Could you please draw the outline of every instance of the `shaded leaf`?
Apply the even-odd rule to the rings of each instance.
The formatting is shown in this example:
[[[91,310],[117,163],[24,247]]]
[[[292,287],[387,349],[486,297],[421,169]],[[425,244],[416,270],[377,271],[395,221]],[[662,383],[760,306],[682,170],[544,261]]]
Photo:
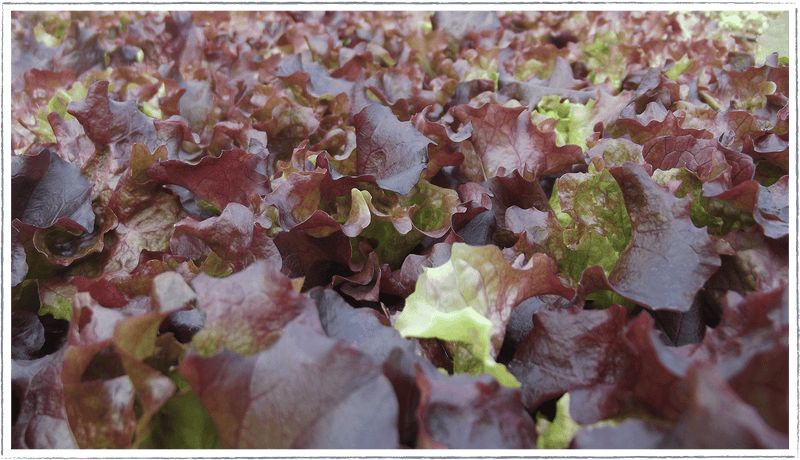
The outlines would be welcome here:
[[[282,328],[311,304],[310,300],[296,291],[290,279],[279,272],[277,268],[264,261],[258,261],[244,270],[220,279],[201,274],[192,280],[192,286],[198,296],[197,309],[205,314],[205,321],[202,329],[193,336],[192,344],[205,355],[209,355],[221,349],[226,349],[245,355],[249,355],[268,348],[276,341]]]
[[[417,384],[421,392],[420,404],[417,411],[420,432],[417,444],[417,448],[446,448],[467,449],[502,448],[517,449],[534,448],[536,441],[535,423],[521,405],[519,390],[504,387],[487,375],[477,376],[462,374],[451,376],[422,372],[417,368],[416,372]]]
[[[198,396],[214,422],[223,448],[280,448],[299,447],[394,448],[397,443],[397,407],[390,384],[371,360],[359,352],[324,336],[317,319],[315,324],[307,319],[288,323],[274,347],[245,357],[226,350],[206,358],[190,354],[180,365],[180,372]],[[352,418],[351,413],[371,413],[369,418]],[[308,381],[325,381],[323,386],[307,386]]]
[[[65,218],[71,220],[87,233],[94,229],[94,215],[91,204],[91,185],[79,168],[63,160],[56,154],[46,148],[35,155],[12,156],[12,187],[15,199],[12,209],[12,219],[18,219],[27,224],[40,228],[52,227],[59,219]]]

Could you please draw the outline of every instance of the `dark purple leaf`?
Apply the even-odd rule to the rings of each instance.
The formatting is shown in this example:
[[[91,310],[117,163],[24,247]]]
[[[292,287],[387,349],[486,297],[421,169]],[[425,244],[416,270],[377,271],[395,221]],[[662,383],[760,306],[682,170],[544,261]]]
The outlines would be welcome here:
[[[134,143],[143,143],[153,151],[158,145],[154,145],[155,133],[155,126],[153,120],[139,111],[134,101],[119,102],[111,99],[108,93],[109,87],[109,81],[98,81],[90,86],[86,98],[82,100],[70,102],[67,111],[80,121],[87,136],[99,146],[108,147],[110,155],[108,163],[111,172],[118,173],[127,168],[131,149]],[[113,183],[110,188],[114,188]]]
[[[360,176],[372,176],[380,187],[404,195],[410,192],[418,181],[420,173],[427,167],[428,156],[427,147],[434,142],[421,134],[410,122],[400,122],[392,113],[390,109],[384,106],[374,104],[365,108],[354,117],[357,139],[357,158],[356,173]]]
[[[450,37],[454,40],[459,41],[469,32],[479,32],[485,30],[493,30],[502,26],[496,13],[487,11],[473,11],[469,12],[461,11],[439,11],[433,14],[432,22],[437,29],[441,29]]]
[[[637,419],[627,419],[617,425],[584,427],[576,434],[570,447],[578,449],[656,449],[666,433],[671,427]]]
[[[695,297],[689,310],[685,312],[678,312],[667,310],[655,310],[651,312],[655,320],[655,327],[662,332],[666,344],[673,346],[680,346],[688,344],[696,344],[702,341],[708,326],[715,327],[713,308],[708,302],[704,291],[699,291]]]
[[[11,348],[11,356],[13,360],[29,360],[34,358],[45,343],[45,330],[37,314],[25,311],[16,311],[11,314],[12,329]]]
[[[67,280],[72,284],[76,286],[79,292],[87,292],[101,305],[106,308],[117,309],[124,307],[129,303],[125,297],[113,283],[104,279],[88,279],[82,276],[77,276]]]
[[[543,402],[568,392],[597,385],[617,381],[624,369],[618,361],[626,350],[622,333],[625,323],[625,309],[619,306],[613,306],[604,311],[581,310],[576,307],[560,311],[540,311],[533,315],[533,329],[521,343],[507,369],[522,383],[523,401],[527,409],[533,413]]]
[[[630,300],[653,309],[669,309],[679,311],[688,311],[697,292],[720,265],[720,258],[706,230],[695,228],[689,216],[689,200],[676,198],[654,182],[641,166],[630,163],[609,169],[611,173],[620,185],[634,230],[631,243],[620,255],[618,262],[608,279],[616,292]]]
[[[73,22],[71,31],[67,39],[62,42],[57,53],[53,58],[53,62],[56,68],[61,69],[66,68],[72,70],[76,76],[80,76],[85,72],[89,70],[98,70],[104,65],[105,51],[100,41],[100,33],[92,27],[88,28],[81,27],[77,22]]]
[[[756,159],[764,158],[771,163],[780,167],[788,172],[789,166],[789,144],[787,135],[782,135],[769,133],[755,139],[745,138],[743,148],[745,153]]]
[[[230,203],[219,216],[198,221],[191,217],[186,218],[175,224],[175,232],[170,240],[170,249],[173,254],[193,259],[197,259],[212,252],[231,265],[232,270],[238,271],[258,260],[267,260],[279,269],[282,264],[280,253],[272,240],[265,233],[271,226],[270,220],[256,216],[251,210],[237,203]]]
[[[32,69],[41,70],[52,70],[52,64],[51,60],[57,50],[42,43],[36,39],[33,29],[24,28],[16,31],[14,39],[17,46],[12,47],[12,57],[13,69],[12,74],[14,82],[13,87],[15,91],[22,88],[24,84],[24,73]]]
[[[719,13],[586,11],[343,11],[263,12],[11,11],[10,155],[12,163],[10,273],[12,304],[10,430],[11,448],[361,448],[545,448],[788,448],[791,431],[790,199],[790,68],[776,52],[755,67],[753,56],[766,43],[751,29],[757,16],[773,34],[787,23],[778,11],[751,14],[734,38]],[[398,331],[422,330],[417,308],[429,309],[431,338],[403,339]],[[507,276],[535,265],[545,283]],[[482,336],[475,361],[462,354],[466,348],[477,330]],[[489,368],[493,376],[451,373]],[[561,295],[540,295],[548,284]],[[440,310],[458,304],[460,314]]]
[[[574,78],[572,69],[569,63],[560,56],[556,56],[552,74],[546,80],[540,80],[534,77],[524,82],[517,81],[510,77],[501,78],[499,82],[499,94],[511,99],[515,99],[533,111],[544,96],[558,96],[563,99],[567,99],[574,103],[585,104],[593,99],[597,99],[598,95],[597,90],[578,90],[584,83]]]
[[[765,422],[775,429],[785,433],[789,432],[789,383],[788,352],[789,317],[788,291],[785,285],[770,291],[754,293],[743,298],[738,294],[731,292],[722,299],[723,315],[719,326],[709,333],[703,343],[691,355],[698,360],[709,359],[716,363],[716,369],[742,400],[756,408]]]
[[[68,449],[77,448],[78,445],[71,430],[64,405],[63,385],[60,373],[64,352],[58,352],[33,361],[12,361],[11,377],[13,396],[19,399],[20,409],[12,428],[12,448]]]
[[[691,366],[688,372],[691,395],[689,406],[676,425],[657,447],[687,449],[752,449],[756,448],[777,449],[789,449],[789,438],[769,427],[752,407],[743,402],[720,377],[713,367],[700,365]]]
[[[47,148],[35,155],[12,156],[12,188],[15,198],[12,214],[12,219],[18,218],[24,223],[40,228],[52,227],[59,219],[66,218],[70,219],[86,232],[91,232],[94,227],[94,214],[92,210],[91,199],[92,186],[78,167],[63,160]]]
[[[295,54],[282,59],[277,75],[282,77],[291,75],[296,72],[301,72],[308,75],[308,82],[307,87],[309,94],[315,97],[321,97],[325,95],[330,95],[335,96],[341,93],[350,94],[353,89],[353,83],[347,80],[339,78],[332,78],[328,72],[317,62],[307,62],[303,60],[300,54]]]
[[[445,376],[436,372],[424,372],[418,367],[416,371],[417,385],[422,393],[417,413],[420,432],[417,441],[417,448],[494,449],[522,449],[535,447],[537,435],[533,421],[522,405],[519,390],[502,387],[488,375],[472,376],[463,373],[451,376]]]
[[[668,135],[654,138],[644,143],[642,153],[645,160],[655,168],[663,170],[684,167],[694,172],[703,180],[711,179],[721,174],[728,166],[724,154],[718,150],[716,140],[710,139],[699,139],[689,135],[680,136]]]
[[[349,276],[352,272],[350,265],[352,250],[347,237],[341,232],[336,232],[322,238],[316,238],[303,231],[285,231],[276,235],[275,242],[283,258],[283,265],[290,273],[293,278],[304,277],[304,287],[308,289],[315,286],[327,286],[332,280],[333,276],[345,274]]]
[[[11,225],[11,240],[12,244],[11,249],[11,286],[14,287],[23,282],[28,272],[28,266],[26,262],[26,255],[24,246],[21,243],[19,238],[20,233],[16,226]]]
[[[507,324],[503,345],[498,355],[497,361],[504,364],[511,361],[514,354],[522,342],[529,334],[532,330],[534,326],[534,314],[543,311],[550,311],[563,309],[570,305],[570,300],[556,295],[543,295],[528,298],[517,305],[512,311]]]

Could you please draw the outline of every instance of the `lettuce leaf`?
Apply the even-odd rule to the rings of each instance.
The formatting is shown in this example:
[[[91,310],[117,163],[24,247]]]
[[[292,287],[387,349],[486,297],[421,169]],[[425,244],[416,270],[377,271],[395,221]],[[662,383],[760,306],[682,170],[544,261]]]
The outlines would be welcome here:
[[[561,283],[552,271],[550,261],[545,255],[536,256],[519,269],[505,261],[499,249],[493,246],[473,247],[457,243],[453,245],[449,262],[434,268],[425,268],[417,281],[415,290],[406,300],[406,305],[394,325],[404,337],[438,338],[453,343],[449,348],[453,356],[455,372],[467,372],[474,375],[489,372],[504,386],[519,386],[516,380],[503,366],[494,361],[500,348],[511,311],[515,306],[528,297],[545,294],[557,294],[570,299],[574,291]]]

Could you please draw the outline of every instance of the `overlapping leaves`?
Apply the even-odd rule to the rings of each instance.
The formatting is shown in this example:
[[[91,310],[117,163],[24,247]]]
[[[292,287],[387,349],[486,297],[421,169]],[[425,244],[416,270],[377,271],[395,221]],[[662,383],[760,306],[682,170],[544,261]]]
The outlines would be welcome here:
[[[787,56],[767,53],[765,46],[781,34],[777,15],[633,12],[184,12],[12,12],[11,226],[13,447],[278,448],[294,447],[397,448],[659,447],[786,448],[789,429],[789,70]]]

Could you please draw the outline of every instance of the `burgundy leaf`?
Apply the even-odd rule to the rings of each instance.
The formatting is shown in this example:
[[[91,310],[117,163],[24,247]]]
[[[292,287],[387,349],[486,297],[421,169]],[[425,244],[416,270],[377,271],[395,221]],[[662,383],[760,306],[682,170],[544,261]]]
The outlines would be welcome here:
[[[535,424],[522,405],[519,390],[502,387],[490,375],[474,376],[463,373],[451,376],[445,376],[436,372],[423,372],[418,366],[415,371],[421,398],[417,411],[417,417],[420,430],[416,448],[442,448],[473,449],[477,448],[516,449],[534,448],[536,441]]]
[[[410,357],[415,354],[414,344],[411,340],[403,338],[397,330],[381,322],[380,314],[374,310],[365,308],[356,309],[351,306],[338,294],[332,290],[327,290],[317,287],[308,292],[309,296],[316,301],[322,327],[326,334],[330,337],[341,341],[356,348],[370,358],[378,365],[389,359],[392,350],[399,349]],[[382,318],[388,322],[388,318]]]
[[[44,44],[36,39],[33,29],[21,29],[15,33],[15,42],[17,46],[12,47],[12,60],[14,67],[12,75],[14,82],[13,87],[15,91],[21,90],[24,86],[25,82],[24,75],[27,71],[34,69],[39,70],[52,70],[52,65],[51,60],[57,50]]]
[[[17,227],[12,225],[11,228],[11,286],[14,287],[23,282],[28,272],[28,266],[26,260],[25,248],[20,241],[20,233]]]
[[[645,114],[651,113],[646,111],[642,114],[638,115],[634,118],[620,118],[618,122],[620,125],[624,126],[634,142],[640,145],[645,145],[649,140],[664,136],[691,136],[696,139],[711,139],[715,137],[713,132],[702,130],[685,128],[681,126],[680,121],[673,112],[669,112],[664,109],[664,115],[663,120],[648,120],[644,119]],[[655,105],[655,103],[650,103],[647,108]]]
[[[374,310],[365,308],[355,309],[345,302],[343,298],[333,291],[314,288],[308,294],[316,300],[322,326],[328,336],[354,346],[369,357],[376,363],[382,365],[382,372],[392,383],[399,406],[398,426],[400,434],[400,443],[413,448],[418,432],[418,426],[415,413],[419,400],[419,390],[416,385],[413,366],[416,362],[428,372],[439,373],[435,367],[416,353],[416,347],[413,341],[401,337],[397,331],[388,325],[388,319]]]
[[[470,12],[458,11],[439,11],[433,14],[432,22],[435,28],[444,30],[444,32],[455,40],[461,40],[468,33],[473,31],[477,32],[499,28],[501,24],[496,13],[487,11],[474,11]]]
[[[709,305],[703,291],[699,291],[689,310],[685,312],[678,312],[667,310],[655,310],[651,312],[655,320],[657,329],[664,333],[662,337],[667,344],[673,346],[680,346],[688,344],[696,344],[702,342],[707,327],[716,325],[714,321],[713,307]]]
[[[534,411],[544,402],[570,391],[616,381],[620,376],[623,369],[617,361],[625,349],[622,333],[625,323],[625,309],[619,306],[613,306],[604,311],[581,310],[576,307],[560,311],[540,311],[533,315],[533,328],[527,337],[523,339],[508,367],[510,372],[522,383],[523,402],[529,411]]]
[[[460,142],[471,136],[471,129],[466,127],[461,129],[458,133],[454,133],[444,124],[430,121],[426,116],[430,111],[430,107],[426,107],[423,111],[418,113],[413,117],[412,121],[416,129],[427,138],[432,140],[434,145],[428,145],[428,153],[429,159],[427,165],[427,169],[422,176],[429,180],[435,176],[443,167],[450,166],[460,166],[464,159],[464,155],[460,151]]]
[[[654,138],[644,143],[642,151],[645,160],[655,168],[663,170],[684,167],[696,173],[701,179],[706,180],[718,176],[728,165],[724,154],[718,150],[716,140],[710,139],[699,139],[689,135],[678,136],[667,135]]]
[[[341,232],[335,232],[323,238],[316,238],[303,231],[298,230],[278,233],[274,241],[283,258],[283,267],[288,269],[292,278],[304,277],[304,288],[309,289],[315,286],[327,286],[332,280],[333,276],[345,274],[348,276],[354,272],[350,268],[352,249],[349,239]]]
[[[510,362],[523,340],[527,337],[534,327],[534,314],[543,311],[554,311],[564,309],[571,305],[570,299],[565,298],[557,295],[543,295],[528,298],[517,305],[512,311],[507,324],[503,344],[498,355],[497,361],[504,364]]]
[[[68,281],[77,287],[79,292],[87,292],[102,306],[106,308],[117,309],[121,308],[127,305],[128,301],[115,285],[109,281],[104,279],[97,279],[93,280],[82,276],[76,276]]]
[[[789,330],[787,289],[784,285],[774,290],[754,293],[744,297],[732,292],[727,294],[722,300],[723,313],[721,322],[691,354],[694,359],[716,362],[718,372],[725,378],[740,398],[757,409],[767,424],[784,433],[789,433],[789,403],[788,336]]]
[[[755,448],[784,449],[789,448],[789,438],[771,428],[761,420],[758,414],[752,407],[741,401],[711,366],[694,365],[688,371],[688,379],[690,383],[691,398],[689,407],[673,429],[662,441],[658,447],[688,449],[718,448],[751,449]]]
[[[48,114],[47,119],[52,128],[57,140],[58,153],[61,158],[83,169],[93,156],[95,152],[95,147],[93,141],[87,136],[83,127],[78,120],[73,118],[66,120],[58,112],[52,112]]]
[[[44,344],[45,340],[45,330],[37,314],[25,311],[16,311],[11,314],[12,327],[11,350],[11,355],[13,360],[29,360],[35,357]]]
[[[111,99],[108,94],[109,86],[109,81],[98,81],[90,86],[86,98],[80,101],[74,101],[69,103],[67,111],[80,121],[88,137],[98,145],[103,146],[108,146],[111,155],[113,170],[124,169],[127,165],[132,145],[138,142],[146,145],[152,150],[158,145],[152,145],[155,134],[155,128],[153,120],[139,111],[134,101],[119,102]]]
[[[92,69],[98,69],[104,65],[105,52],[100,40],[100,34],[93,27],[83,28],[76,21],[72,25],[72,30],[67,39],[62,42],[56,55],[53,59],[54,64],[57,69],[62,69],[66,68],[72,70],[76,76],[80,76],[85,72]]]
[[[424,255],[413,254],[409,254],[405,259],[400,269],[393,272],[382,277],[381,282],[381,290],[386,293],[400,296],[405,298],[413,292],[418,278],[423,271],[423,267],[436,267],[445,263],[450,259],[451,253],[451,244],[445,243],[437,243],[428,251]]]
[[[192,280],[192,286],[197,293],[197,309],[205,314],[204,326],[193,338],[193,344],[207,355],[224,348],[243,354],[252,354],[267,348],[277,340],[281,329],[301,312],[311,306],[311,300],[296,291],[290,279],[279,272],[277,267],[265,261],[258,261],[244,270],[220,279],[201,274]]]
[[[634,230],[631,243],[620,255],[618,262],[608,279],[616,292],[630,300],[653,309],[689,310],[696,293],[706,281],[720,267],[720,258],[706,230],[695,228],[689,216],[689,200],[677,198],[655,183],[639,164],[627,163],[609,170],[620,185]]]
[[[226,350],[206,358],[191,354],[180,364],[180,371],[202,402],[215,424],[222,448],[394,448],[397,444],[397,404],[390,384],[371,360],[359,352],[323,335],[317,318],[315,326],[310,318],[291,322],[284,329],[279,340],[271,348],[249,356],[242,356]],[[308,386],[309,381],[325,383]],[[366,412],[371,417],[361,417]]]
[[[239,149],[224,152],[218,157],[205,157],[199,163],[195,165],[176,160],[170,160],[154,164],[147,172],[148,179],[160,183],[173,184],[186,188],[203,200],[207,201],[218,209],[224,209],[230,203],[237,203],[247,206],[252,206],[251,197],[255,195],[265,195],[267,191],[267,178],[262,174],[258,172],[258,164],[262,159]]]
[[[788,199],[789,187],[788,182],[789,176],[786,175],[769,187],[759,186],[758,201],[753,212],[753,216],[755,220],[762,228],[766,236],[770,238],[777,239],[787,236],[789,232],[789,204]]]
[[[392,113],[390,109],[384,106],[374,104],[365,108],[353,118],[357,136],[357,175],[373,176],[380,187],[404,195],[410,192],[419,179],[419,175],[427,166],[428,156],[427,147],[434,142],[421,134],[410,122],[400,122]]]
[[[755,139],[749,138],[745,138],[744,143],[744,153],[745,153],[756,159],[764,158],[771,163],[776,165],[788,171],[789,167],[789,147],[788,136],[776,134],[768,133]]]
[[[175,224],[175,232],[170,240],[170,249],[173,254],[195,259],[205,256],[212,251],[225,261],[232,264],[232,270],[238,271],[258,260],[266,260],[279,269],[282,264],[280,254],[272,239],[265,234],[271,226],[271,220],[257,216],[249,209],[237,203],[230,203],[219,216],[200,221],[188,217]]]
[[[317,62],[307,62],[303,60],[300,54],[294,54],[282,59],[277,75],[281,77],[287,77],[296,72],[301,72],[308,75],[308,80],[307,87],[309,94],[315,97],[321,97],[325,95],[330,95],[335,96],[341,93],[349,94],[353,89],[353,83],[344,79],[331,77],[329,73]]]
[[[349,277],[334,276],[332,280],[334,284],[338,285],[341,292],[359,301],[365,301],[378,302],[383,271],[383,267],[379,264],[378,255],[374,252],[369,252],[368,259],[361,271]]]
[[[11,11],[10,208],[11,355],[10,446],[16,448],[534,448],[788,448],[792,417],[790,267],[791,66],[777,52],[756,63],[752,24],[786,27],[781,12],[756,12],[734,34],[720,13],[644,11],[404,11],[214,12],[192,11]],[[398,331],[421,327],[414,308],[445,306],[464,297],[487,317],[470,317],[491,333],[488,355],[497,378],[452,373],[487,366],[482,358],[465,362],[460,345],[436,337],[403,339]],[[547,284],[500,275],[499,303],[481,296],[503,268],[520,271],[535,264],[561,295],[539,295]],[[608,178],[573,196],[572,182],[599,173]],[[475,333],[434,319],[430,331]],[[555,397],[569,395],[569,415],[553,412]],[[544,97],[555,104],[545,118],[535,107]],[[457,274],[461,293],[451,291],[449,270]],[[596,225],[609,211],[616,215],[612,226]]]
[[[149,313],[128,311],[129,316],[112,318],[95,320],[94,315],[103,311],[102,307],[88,306],[73,314],[73,322],[89,320],[94,328],[103,330],[90,331],[87,326],[71,328],[70,343],[65,352],[61,374],[64,385],[64,401],[71,428],[79,446],[83,448],[133,448],[149,434],[148,421],[176,390],[176,385],[167,377],[143,361],[147,360],[164,371],[177,364],[178,355],[165,350],[165,342],[157,340],[158,328],[168,314]],[[135,411],[136,404],[140,410]]]
[[[508,108],[495,104],[486,104],[477,109],[467,105],[456,106],[452,111],[455,119],[464,126],[471,121],[473,130],[470,140],[483,166],[486,179],[510,173],[515,170],[524,176],[530,172],[536,177],[560,172],[574,164],[583,163],[583,155],[580,147],[574,145],[556,146],[554,132],[543,133],[532,122],[530,113],[523,108]]]
[[[609,425],[585,427],[576,433],[570,447],[577,449],[657,449],[665,434],[669,431],[670,427],[656,423],[649,422],[639,419],[631,418],[623,421],[617,425]]]

